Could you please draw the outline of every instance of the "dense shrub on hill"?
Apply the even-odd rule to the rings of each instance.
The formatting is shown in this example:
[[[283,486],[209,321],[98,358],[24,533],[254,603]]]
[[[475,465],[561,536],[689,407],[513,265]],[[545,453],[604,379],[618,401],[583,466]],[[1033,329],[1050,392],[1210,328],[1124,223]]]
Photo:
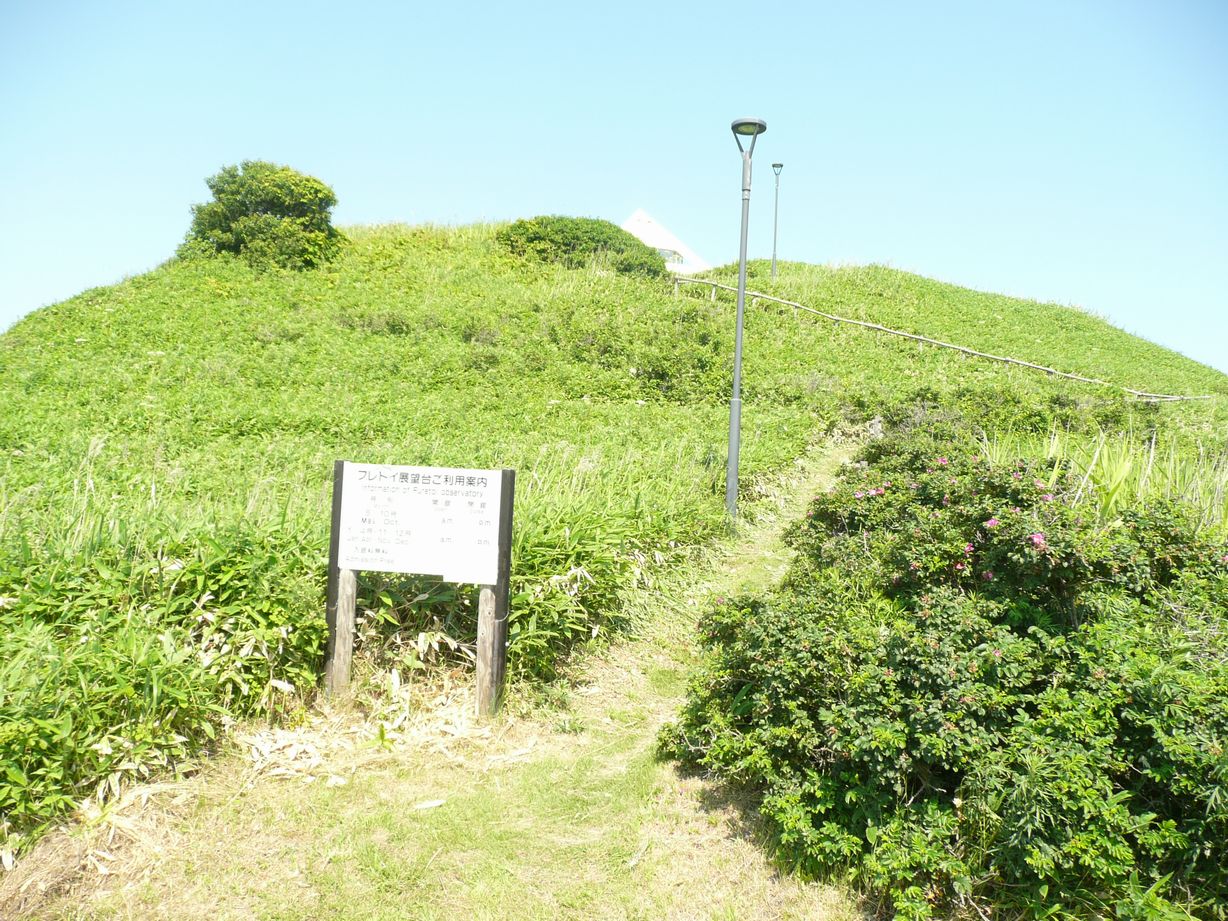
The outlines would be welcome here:
[[[314,267],[332,258],[342,237],[331,223],[331,209],[337,203],[333,190],[319,180],[288,167],[261,161],[245,161],[239,166],[228,166],[205,181],[213,195],[213,201],[193,206],[193,219],[183,251],[190,252],[197,248],[214,252],[229,252],[242,256],[254,265],[274,265],[295,269]]]
[[[515,255],[526,256],[575,268],[585,265],[595,256],[604,254],[618,273],[662,277],[666,271],[663,257],[630,233],[605,220],[560,216],[540,216],[535,218],[518,220],[501,229],[497,235],[498,242]]]
[[[666,731],[665,744],[676,756],[763,792],[762,812],[775,824],[782,854],[809,873],[846,869],[902,918],[972,908],[1032,916],[1183,916],[1187,908],[1214,918],[1228,914],[1228,547],[1194,533],[1181,509],[1163,504],[1097,529],[1066,503],[1080,485],[1042,464],[990,469],[967,436],[948,441],[916,433],[873,443],[833,492],[818,498],[791,538],[800,555],[781,590],[769,597],[723,603],[702,625],[708,658],[679,723]]]

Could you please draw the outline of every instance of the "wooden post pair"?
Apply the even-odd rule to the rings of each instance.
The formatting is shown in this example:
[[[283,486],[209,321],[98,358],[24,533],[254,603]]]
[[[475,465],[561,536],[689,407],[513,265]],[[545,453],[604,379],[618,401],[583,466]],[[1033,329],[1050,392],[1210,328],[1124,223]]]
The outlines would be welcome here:
[[[515,471],[503,468],[498,525],[498,554],[497,579],[494,584],[480,586],[476,665],[477,677],[477,713],[484,717],[494,716],[501,701],[506,670],[512,531],[514,501]],[[341,513],[344,484],[344,461],[336,461],[334,469],[331,536],[330,541],[326,617],[328,628],[328,639],[324,672],[324,687],[331,698],[349,693],[356,610],[357,571],[339,567]]]

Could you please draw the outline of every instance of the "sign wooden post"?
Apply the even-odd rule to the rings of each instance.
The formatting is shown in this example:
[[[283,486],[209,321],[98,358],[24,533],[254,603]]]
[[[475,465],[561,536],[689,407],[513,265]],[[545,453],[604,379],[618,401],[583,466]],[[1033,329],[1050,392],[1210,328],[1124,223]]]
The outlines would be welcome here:
[[[328,642],[324,678],[327,693],[336,697],[349,691],[356,602],[357,571],[363,569],[441,577],[445,581],[480,584],[477,662],[478,712],[485,717],[497,712],[506,668],[515,471],[395,466],[335,461],[327,597]]]
[[[334,467],[326,616],[328,633],[324,679],[327,692],[331,696],[345,695],[349,691],[356,603],[356,571],[349,569],[341,569],[338,564],[340,545],[339,541],[342,494],[344,486],[344,461],[337,460]]]
[[[502,476],[499,516],[499,549],[497,582],[492,585],[483,585],[480,590],[477,641],[477,711],[480,716],[492,716],[498,708],[505,678],[510,584],[511,531],[514,502],[515,470],[503,469]]]

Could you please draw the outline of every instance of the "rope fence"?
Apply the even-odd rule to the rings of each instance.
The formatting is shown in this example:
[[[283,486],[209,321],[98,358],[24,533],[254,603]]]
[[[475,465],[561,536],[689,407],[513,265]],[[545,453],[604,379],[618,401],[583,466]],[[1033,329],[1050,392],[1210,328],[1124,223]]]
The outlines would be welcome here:
[[[847,318],[823,312],[799,303],[759,292],[747,290],[746,294],[752,301],[765,300],[806,312],[834,322],[861,327],[939,347],[949,349],[971,356],[1041,371],[1047,374],[1086,383],[1118,389],[1141,400],[1152,402],[1171,402],[1214,399],[1213,395],[1191,396],[1151,393],[1129,388],[1109,382],[1066,372],[1018,359],[990,354],[928,337],[896,330],[875,323]],[[675,275],[674,284],[674,293],[677,297],[681,284],[711,285],[711,300],[715,301],[718,288],[736,293],[736,287],[709,280]]]

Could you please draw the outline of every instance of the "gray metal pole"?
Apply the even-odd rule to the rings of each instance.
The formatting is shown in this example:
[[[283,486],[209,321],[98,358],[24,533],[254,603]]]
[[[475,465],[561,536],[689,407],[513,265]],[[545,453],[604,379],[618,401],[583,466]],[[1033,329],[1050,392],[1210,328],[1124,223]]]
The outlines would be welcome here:
[[[771,278],[774,282],[777,276],[777,241],[779,198],[780,176],[780,171],[774,168],[775,176],[775,201],[774,208],[773,241],[771,272]]]
[[[733,388],[730,410],[730,422],[726,485],[726,509],[731,520],[737,520],[737,507],[741,401],[740,393],[744,306],[746,285],[748,227],[751,184],[751,151],[743,151],[742,200],[742,213],[739,258],[739,272],[736,307],[736,322]]]

